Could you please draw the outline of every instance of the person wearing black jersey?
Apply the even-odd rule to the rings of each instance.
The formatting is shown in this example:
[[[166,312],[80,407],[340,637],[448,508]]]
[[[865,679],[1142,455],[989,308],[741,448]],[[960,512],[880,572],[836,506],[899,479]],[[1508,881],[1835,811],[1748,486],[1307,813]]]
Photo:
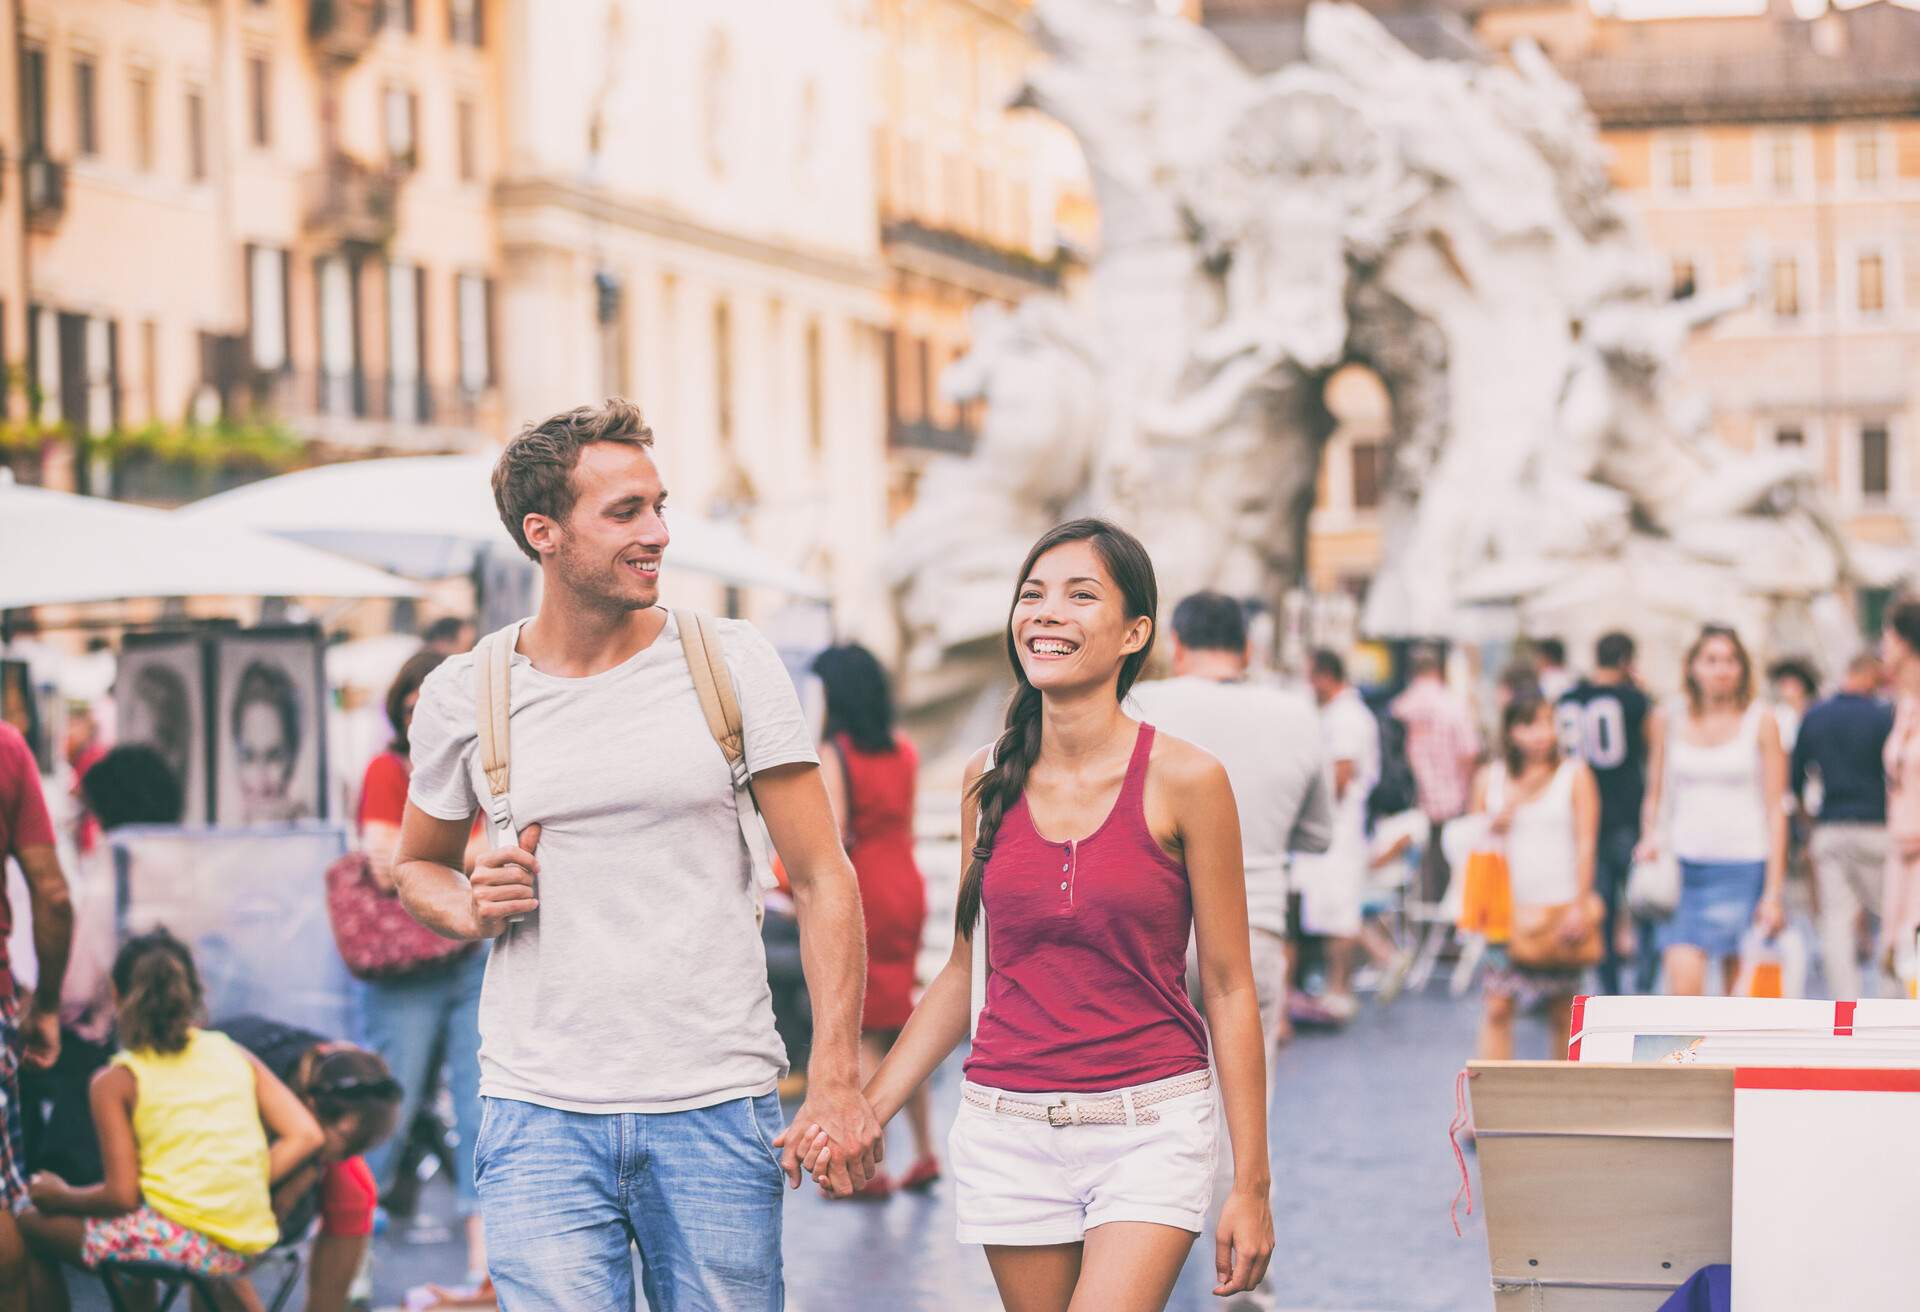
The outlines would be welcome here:
[[[1600,986],[1603,993],[1618,994],[1625,986],[1643,994],[1652,991],[1660,962],[1652,947],[1652,925],[1632,923],[1624,909],[1625,886],[1639,839],[1650,744],[1662,730],[1659,713],[1632,675],[1635,647],[1632,637],[1618,631],[1605,634],[1596,645],[1594,671],[1559,697],[1555,716],[1565,752],[1589,764],[1600,792],[1600,824],[1597,842],[1595,884],[1606,906],[1606,954],[1600,967]],[[1623,979],[1623,966],[1631,966],[1631,979]]]

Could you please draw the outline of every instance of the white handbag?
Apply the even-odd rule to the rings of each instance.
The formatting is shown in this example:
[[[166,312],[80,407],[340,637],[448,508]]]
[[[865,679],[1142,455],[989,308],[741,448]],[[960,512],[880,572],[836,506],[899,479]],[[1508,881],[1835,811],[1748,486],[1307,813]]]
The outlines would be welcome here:
[[[1670,918],[1677,909],[1681,897],[1682,877],[1678,859],[1673,853],[1671,840],[1673,804],[1670,767],[1671,735],[1679,731],[1677,725],[1668,728],[1669,741],[1663,756],[1663,777],[1661,781],[1661,833],[1657,836],[1658,848],[1651,858],[1635,860],[1630,869],[1625,890],[1626,906],[1635,919],[1658,922]]]

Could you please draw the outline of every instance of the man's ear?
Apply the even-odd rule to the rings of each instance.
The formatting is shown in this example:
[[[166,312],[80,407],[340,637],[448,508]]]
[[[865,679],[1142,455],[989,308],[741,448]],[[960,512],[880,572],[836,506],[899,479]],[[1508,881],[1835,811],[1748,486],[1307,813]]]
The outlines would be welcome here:
[[[530,513],[523,517],[522,531],[530,547],[542,556],[554,553],[558,547],[559,525],[551,517],[537,513]]]

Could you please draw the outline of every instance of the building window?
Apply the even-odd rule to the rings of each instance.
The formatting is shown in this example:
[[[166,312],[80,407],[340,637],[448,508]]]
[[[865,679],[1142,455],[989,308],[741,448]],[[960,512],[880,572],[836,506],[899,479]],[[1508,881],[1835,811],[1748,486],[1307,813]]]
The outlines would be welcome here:
[[[1380,443],[1371,441],[1355,441],[1351,447],[1352,465],[1352,501],[1354,510],[1374,510],[1381,504],[1382,450]]]
[[[186,93],[186,124],[188,172],[191,181],[198,182],[206,180],[208,173],[206,120],[206,103],[204,93],[196,88]]]
[[[478,48],[484,44],[483,14],[483,0],[448,0],[449,38],[454,44],[462,44]]]
[[[142,171],[152,171],[154,159],[153,79],[151,73],[141,70],[131,74],[129,84],[133,142],[136,167]]]
[[[931,344],[926,338],[920,338],[914,342],[914,369],[916,384],[916,397],[917,418],[930,423],[933,418],[934,375],[931,360]]]
[[[1696,294],[1698,287],[1696,265],[1690,257],[1676,257],[1671,263],[1671,299],[1678,300],[1690,298]]]
[[[36,47],[24,47],[20,57],[20,74],[22,113],[22,151],[28,158],[44,156],[46,152],[46,58],[44,50]]]
[[[462,182],[473,182],[478,174],[477,147],[477,108],[473,100],[462,98],[456,102],[456,136],[458,176]]]
[[[249,343],[252,363],[255,369],[264,372],[278,371],[288,366],[287,299],[287,256],[285,251],[269,247],[253,246],[248,248]]]
[[[1883,254],[1875,252],[1860,254],[1857,263],[1856,294],[1856,306],[1860,314],[1874,316],[1882,314],[1885,310],[1885,263]]]
[[[347,259],[339,254],[322,257],[316,265],[320,366],[318,403],[321,413],[346,415],[358,412],[361,402],[358,395],[353,303],[353,273]]]
[[[1798,317],[1800,310],[1800,291],[1797,259],[1789,257],[1775,257],[1771,265],[1770,286],[1770,298],[1773,316],[1780,319],[1792,319]]]
[[[391,419],[404,423],[422,423],[426,418],[421,381],[421,367],[424,355],[424,317],[419,313],[424,285],[422,270],[414,265],[394,261],[388,263],[387,290],[388,364]]]
[[[1852,158],[1853,180],[1860,185],[1870,186],[1879,183],[1881,174],[1881,155],[1879,134],[1872,131],[1861,131],[1852,138]]]
[[[728,304],[723,300],[715,303],[712,318],[716,430],[722,448],[731,448],[734,439],[732,381],[732,340],[730,310]]]
[[[816,456],[825,450],[824,402],[825,383],[822,333],[819,323],[815,321],[808,324],[805,337],[806,399],[809,444]]]
[[[416,16],[414,0],[381,0],[379,11],[380,22],[383,27],[402,31],[410,34],[415,31],[415,20]]]
[[[1664,148],[1664,170],[1666,185],[1671,191],[1686,192],[1693,190],[1695,169],[1694,144],[1690,138],[1679,137],[1666,140]]]
[[[1799,426],[1784,426],[1774,429],[1774,444],[1779,448],[1804,449],[1806,445],[1805,430]]]
[[[491,285],[489,279],[477,274],[461,274],[456,281],[456,306],[460,380],[462,388],[471,395],[486,389],[494,381],[491,355]]]
[[[411,170],[418,166],[417,139],[418,114],[417,96],[405,88],[390,86],[385,89],[383,100],[383,120],[385,144],[389,163],[396,169]]]
[[[145,417],[149,422],[158,420],[161,414],[160,385],[160,356],[158,324],[152,319],[141,322],[141,341],[144,389]]]
[[[1784,133],[1774,133],[1765,138],[1765,154],[1767,174],[1772,190],[1778,193],[1792,193],[1797,187],[1797,160],[1796,142],[1792,136]]]
[[[93,157],[99,154],[99,141],[97,107],[97,65],[91,57],[81,56],[74,59],[75,129],[76,152],[81,157]]]
[[[628,392],[624,285],[619,275],[603,268],[594,278],[596,297],[596,317],[600,363],[600,392],[607,396],[625,396]]]
[[[1890,432],[1886,423],[1876,423],[1863,426],[1860,431],[1860,492],[1864,499],[1885,500],[1892,490]]]
[[[247,85],[252,144],[260,149],[271,145],[270,70],[269,61],[265,56],[254,55],[247,58]]]

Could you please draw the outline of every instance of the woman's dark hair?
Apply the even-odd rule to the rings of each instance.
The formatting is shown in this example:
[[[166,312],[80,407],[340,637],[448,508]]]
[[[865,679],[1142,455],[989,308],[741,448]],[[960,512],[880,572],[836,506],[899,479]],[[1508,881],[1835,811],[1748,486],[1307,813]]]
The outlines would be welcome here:
[[[1915,655],[1920,655],[1920,597],[1908,596],[1894,603],[1887,611],[1884,623]]]
[[[253,703],[264,704],[278,716],[287,750],[285,773],[290,776],[297,760],[301,738],[300,698],[291,677],[284,668],[272,662],[257,660],[246,666],[240,678],[231,714],[231,731],[235,739],[239,738],[244,712]]]
[[[1006,651],[1016,682],[1006,715],[1006,727],[993,746],[992,765],[974,782],[971,792],[978,809],[978,830],[961,884],[956,910],[956,932],[970,939],[979,913],[985,869],[1004,815],[1022,795],[1030,771],[1040,752],[1042,729],[1042,695],[1026,678],[1011,623],[1021,590],[1039,560],[1055,548],[1080,541],[1091,544],[1120,592],[1129,617],[1157,619],[1159,596],[1153,564],[1143,545],[1126,530],[1098,518],[1081,518],[1060,525],[1043,535],[1030,550],[1017,576],[1005,634]],[[1146,643],[1121,661],[1116,688],[1117,699],[1123,702],[1152,651],[1155,633],[1151,628]]]
[[[821,679],[826,699],[825,733],[829,739],[845,734],[857,749],[874,754],[894,749],[894,710],[887,677],[878,659],[866,648],[858,644],[844,644],[826,648],[813,661],[811,671]]]
[[[403,663],[386,695],[385,709],[389,722],[394,727],[394,735],[389,749],[403,757],[410,755],[407,700],[418,692],[427,677],[446,660],[446,654],[424,647],[412,655]]]
[[[1810,699],[1819,695],[1820,677],[1814,664],[1810,659],[1796,656],[1775,661],[1767,670],[1769,682],[1777,683],[1783,680],[1791,680],[1800,684],[1805,695]]]
[[[1544,711],[1551,711],[1551,704],[1536,690],[1529,692],[1520,692],[1509,701],[1502,714],[1501,743],[1509,781],[1516,781],[1523,772],[1526,764],[1524,755],[1514,744],[1512,736],[1514,730],[1531,723]],[[1557,743],[1553,755],[1558,758]]]
[[[1697,715],[1704,707],[1704,694],[1693,674],[1693,666],[1707,644],[1717,638],[1730,642],[1740,666],[1740,679],[1737,692],[1738,703],[1743,710],[1752,702],[1754,694],[1754,672],[1752,659],[1737,631],[1730,626],[1721,624],[1709,624],[1704,626],[1685,654],[1683,665],[1683,678],[1690,709]]]
[[[129,742],[112,748],[81,777],[80,788],[84,801],[106,831],[128,824],[178,824],[183,817],[185,805],[182,787],[165,756],[149,745]]]
[[[118,1028],[121,1047],[130,1050],[149,1050],[164,1054],[178,1053],[186,1047],[190,1029],[200,1017],[204,1000],[201,982],[189,949],[163,927],[130,939],[118,951],[110,975],[119,999]]]
[[[385,1061],[376,1053],[357,1047],[344,1047],[323,1053],[313,1064],[305,1088],[298,1091],[312,1106],[317,1118],[325,1125],[353,1121],[356,1129],[349,1137],[347,1156],[359,1155],[384,1141],[393,1131],[404,1091]]]

